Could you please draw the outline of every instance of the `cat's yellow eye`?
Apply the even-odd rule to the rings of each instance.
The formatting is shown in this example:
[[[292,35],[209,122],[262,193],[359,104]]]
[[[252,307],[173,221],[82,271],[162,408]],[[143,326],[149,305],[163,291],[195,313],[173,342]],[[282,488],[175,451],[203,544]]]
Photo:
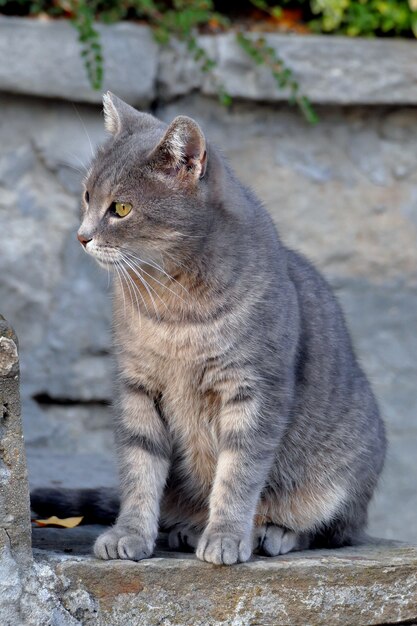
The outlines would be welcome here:
[[[120,217],[124,217],[128,215],[131,211],[133,206],[129,203],[119,202],[115,202],[113,206],[114,206],[114,212]]]

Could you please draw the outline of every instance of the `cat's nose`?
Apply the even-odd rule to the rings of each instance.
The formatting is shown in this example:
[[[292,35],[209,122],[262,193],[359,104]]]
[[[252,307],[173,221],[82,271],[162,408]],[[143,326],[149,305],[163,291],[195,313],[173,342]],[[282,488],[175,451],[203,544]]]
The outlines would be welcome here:
[[[78,233],[77,234],[77,238],[81,244],[85,247],[92,239],[85,238],[82,234]]]

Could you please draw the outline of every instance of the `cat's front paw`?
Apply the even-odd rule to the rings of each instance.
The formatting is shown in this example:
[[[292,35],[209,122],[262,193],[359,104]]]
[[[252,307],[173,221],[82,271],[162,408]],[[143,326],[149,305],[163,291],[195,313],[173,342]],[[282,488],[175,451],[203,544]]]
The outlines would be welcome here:
[[[116,526],[99,536],[94,545],[94,553],[96,557],[106,560],[111,559],[127,559],[137,561],[150,557],[154,549],[154,540],[144,537],[139,534],[134,534]]]
[[[231,565],[240,562],[245,562],[250,558],[252,551],[251,541],[250,538],[239,536],[232,533],[218,533],[205,532],[199,541],[196,552],[197,557],[201,560],[220,565],[220,564]]]

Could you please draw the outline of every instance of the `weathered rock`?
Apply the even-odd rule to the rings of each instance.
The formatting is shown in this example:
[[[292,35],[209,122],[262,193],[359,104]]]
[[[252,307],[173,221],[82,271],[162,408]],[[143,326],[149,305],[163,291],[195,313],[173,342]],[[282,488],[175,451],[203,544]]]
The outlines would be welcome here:
[[[19,600],[22,593],[21,566],[31,560],[29,505],[26,470],[21,427],[19,387],[19,371],[17,337],[0,314],[0,614],[3,622],[8,626],[12,626],[18,611]]]
[[[46,578],[51,579],[51,572],[35,566],[32,555],[29,494],[26,465],[20,410],[18,346],[17,336],[0,314],[0,361],[2,368],[0,374],[0,623],[4,626],[73,626],[78,623],[63,608],[56,594],[51,593]]]
[[[20,560],[27,558],[30,553],[31,540],[27,475],[26,462],[24,450],[20,409],[18,348],[17,336],[0,314],[0,532],[3,549],[10,550],[10,558],[14,557]]]
[[[52,108],[38,101],[29,115],[23,102],[19,105],[6,96],[2,102],[3,116],[8,122],[1,131],[4,142],[0,155],[0,170],[3,174],[3,192],[0,199],[0,229],[8,235],[3,242],[0,269],[2,275],[1,302],[8,319],[13,319],[23,346],[22,371],[25,389],[32,394],[46,394],[56,398],[89,400],[111,398],[111,387],[108,383],[111,367],[108,355],[110,344],[110,293],[107,287],[107,275],[83,253],[76,239],[82,176],[95,146],[104,139],[102,119],[88,109],[79,114],[70,106],[57,102]],[[68,178],[70,171],[76,172],[78,180]],[[24,147],[31,145],[30,159]],[[95,320],[91,325],[90,313]],[[91,311],[86,315],[85,306]]]
[[[109,276],[96,263],[83,252],[75,236],[75,227],[62,247],[63,274],[53,293],[53,298],[55,303],[54,314],[49,320],[43,342],[35,352],[32,360],[43,365],[42,370],[38,369],[37,384],[38,393],[55,399],[75,401],[110,401],[112,397],[112,363],[110,355],[110,321],[111,293],[108,286]]]
[[[35,531],[36,545],[46,547],[49,551],[35,550],[35,558],[38,563],[53,570],[60,584],[58,593],[66,610],[84,624],[105,626],[175,624],[199,626],[282,625],[342,626],[399,623],[417,617],[417,549],[404,544],[385,542],[331,551],[314,551],[290,554],[275,558],[255,558],[251,562],[228,568],[201,563],[193,555],[158,551],[155,558],[136,563],[119,561],[101,562],[86,556],[63,556],[62,551],[74,550],[85,554],[97,533],[94,527],[80,527],[68,532],[40,529]]]
[[[204,75],[187,51],[186,46],[174,40],[169,47],[158,48],[148,27],[124,22],[109,26],[96,25],[102,40],[105,61],[103,90],[110,89],[132,104],[144,106],[152,102],[156,94],[165,99],[172,99],[198,89],[206,94],[215,95],[221,83],[233,97],[273,102],[287,100],[288,92],[279,89],[269,69],[255,64],[236,42],[235,33],[196,37],[199,43],[218,65],[212,75]],[[413,42],[384,39],[354,39],[346,37],[281,35],[270,33],[264,35],[266,42],[292,70],[303,91],[313,102],[329,104],[417,104],[417,51]],[[101,94],[90,87],[82,60],[76,32],[67,21],[1,17],[0,22],[0,56],[8,61],[0,66],[0,90],[46,97],[57,97],[79,102],[100,102]],[[25,55],[21,54],[21,41],[25,41]]]
[[[330,104],[414,104],[417,99],[417,50],[415,46],[410,47],[406,41],[325,36],[302,36],[270,34],[262,34],[266,42],[293,72],[303,91],[312,102]],[[236,42],[234,33],[214,37],[201,37],[200,42],[214,57],[217,63],[214,79],[210,76],[205,77],[201,92],[212,95],[218,92],[218,84],[223,84],[230,95],[247,100],[260,100],[274,102],[285,100],[288,96],[288,91],[278,89],[275,80],[267,66],[256,66]]]
[[[43,97],[55,97],[77,102],[101,102],[101,91],[91,89],[80,53],[81,50],[76,31],[67,20],[41,20],[6,17],[0,17],[0,56],[3,60],[0,69],[0,90],[15,93],[31,94]],[[115,91],[123,98],[136,105],[145,106],[154,99],[157,64],[158,60],[158,50],[149,29],[145,26],[120,23],[112,26],[99,25],[95,26],[100,34],[104,57],[104,81],[102,89]],[[26,53],[22,55],[22,41]]]

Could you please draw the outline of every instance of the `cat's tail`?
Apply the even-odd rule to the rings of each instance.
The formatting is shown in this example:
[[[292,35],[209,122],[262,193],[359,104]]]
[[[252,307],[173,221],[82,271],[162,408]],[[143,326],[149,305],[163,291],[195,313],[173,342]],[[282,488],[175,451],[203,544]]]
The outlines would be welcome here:
[[[80,489],[37,488],[31,492],[30,497],[32,510],[40,517],[46,518],[54,515],[58,517],[63,518],[78,516],[84,516],[83,523],[108,525],[113,523],[117,516],[120,505],[119,497],[116,489],[112,488]]]

